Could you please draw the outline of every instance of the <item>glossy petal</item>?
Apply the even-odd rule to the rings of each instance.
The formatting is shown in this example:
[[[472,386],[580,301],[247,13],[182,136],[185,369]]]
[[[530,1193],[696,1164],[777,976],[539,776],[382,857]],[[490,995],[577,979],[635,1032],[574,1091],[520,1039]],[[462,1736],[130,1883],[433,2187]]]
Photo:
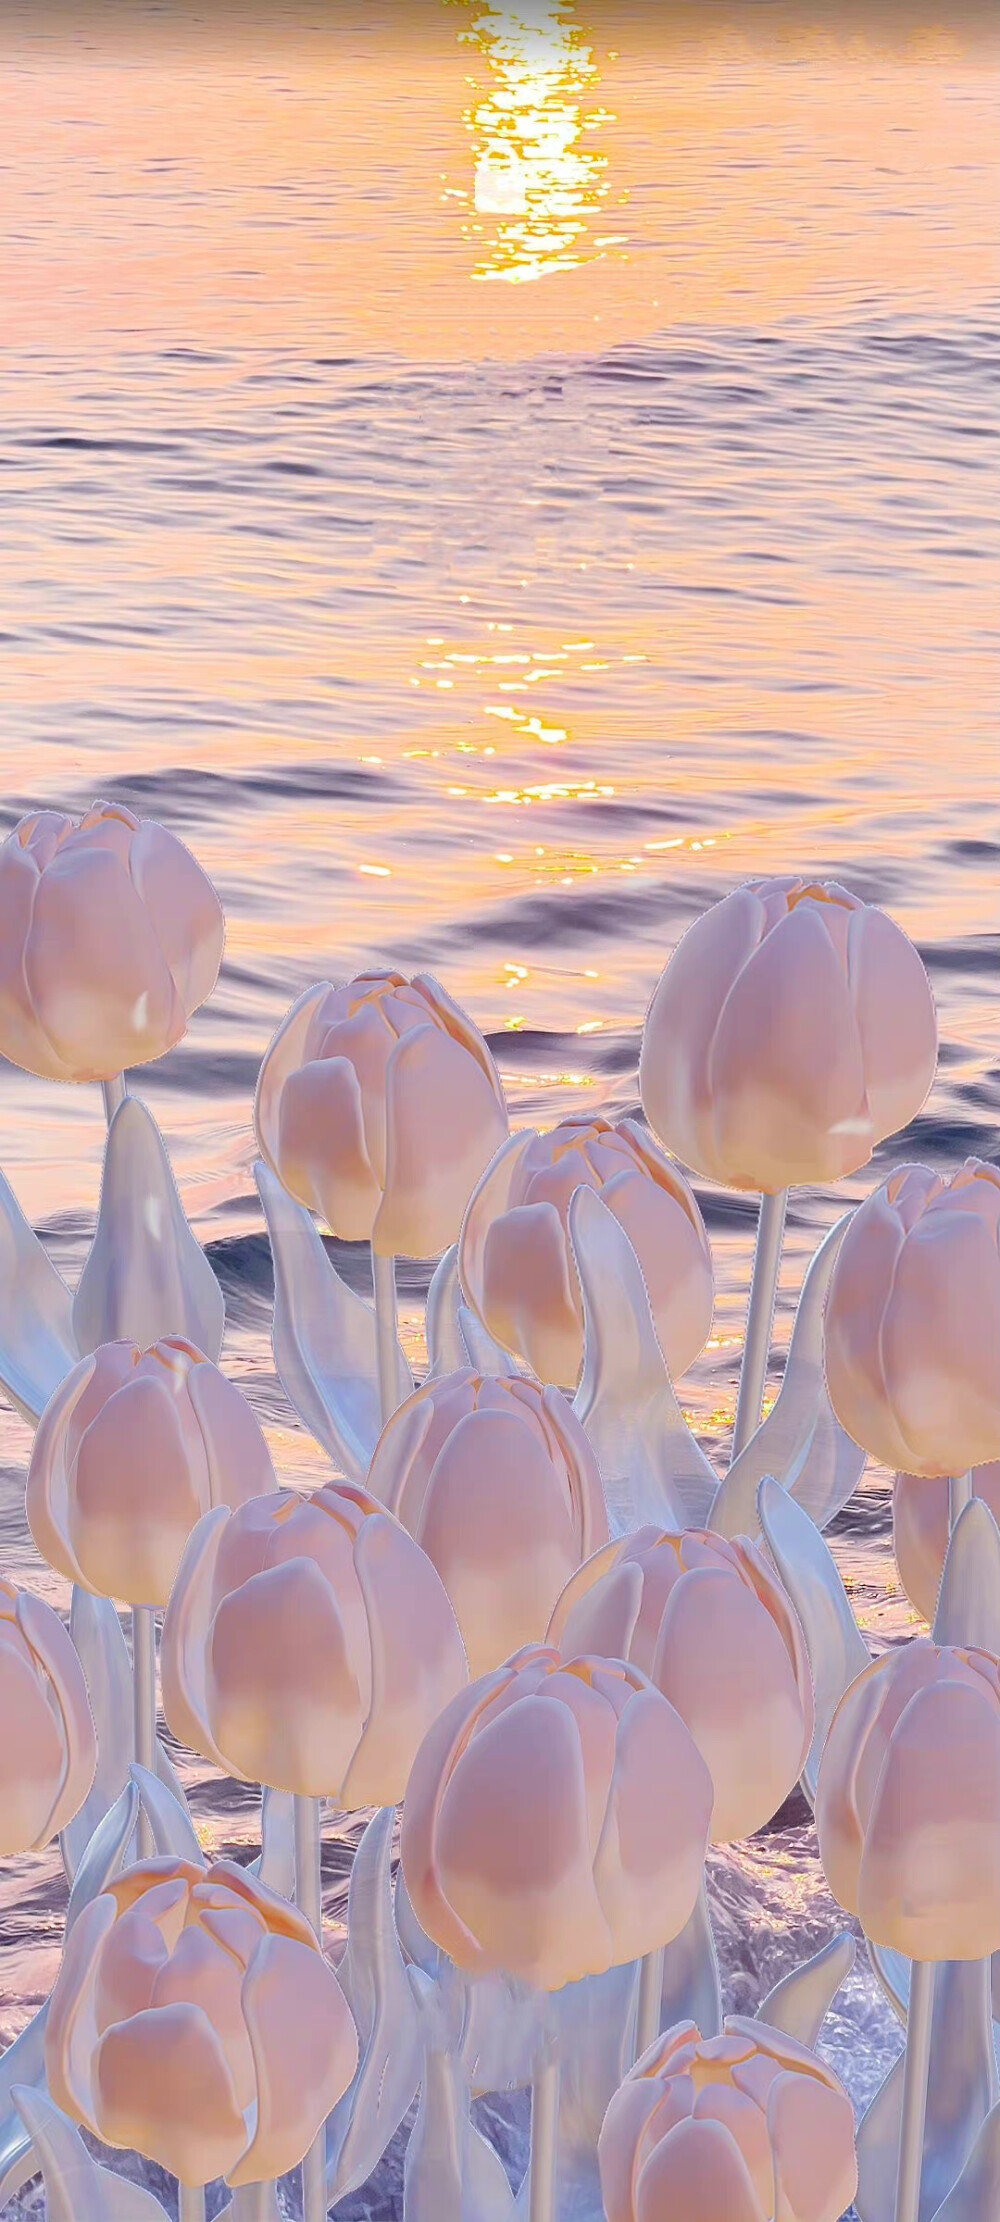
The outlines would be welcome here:
[[[468,1200],[482,1172],[507,1134],[507,1117],[482,1066],[450,1035],[437,1028],[419,1027],[401,1036],[389,1059],[386,1086],[386,1163],[385,1188],[372,1233],[373,1246],[380,1255],[436,1256],[458,1237]]]
[[[363,1522],[355,1547],[355,1566],[366,1609],[371,1650],[371,1708],[344,1782],[343,1799],[348,1808],[372,1804],[390,1806],[402,1800],[414,1756],[426,1730],[455,1695],[466,1686],[469,1671],[456,1617],[434,1565],[396,1521],[376,1514]]]
[[[682,1162],[715,1179],[720,1176],[708,1071],[714,1033],[725,996],[758,943],[765,924],[760,900],[747,888],[740,888],[705,912],[684,934],[655,990],[644,1025],[639,1076],[643,1110],[654,1133]]]
[[[244,2124],[223,2051],[204,2012],[198,2006],[180,2003],[130,2016],[128,2022],[112,2026],[99,2042],[94,2061],[96,2115],[103,2140],[126,2149],[138,2146],[186,2183],[201,2185],[234,2167],[245,2144]]]
[[[322,1954],[286,1937],[270,1936],[260,1946],[244,1978],[242,2001],[256,2072],[258,2107],[254,2140],[237,2166],[228,2172],[235,2186],[280,2176],[304,2157],[323,2122],[352,2081],[358,2058],[357,2033],[343,1993]]]

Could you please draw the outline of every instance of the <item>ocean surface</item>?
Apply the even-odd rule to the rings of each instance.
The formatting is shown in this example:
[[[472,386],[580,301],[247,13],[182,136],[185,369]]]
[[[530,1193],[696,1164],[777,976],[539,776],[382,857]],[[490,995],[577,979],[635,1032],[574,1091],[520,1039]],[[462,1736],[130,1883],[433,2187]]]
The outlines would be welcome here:
[[[290,1001],[306,984],[384,962],[435,971],[487,1032],[518,1124],[550,1124],[570,1111],[634,1112],[641,1018],[660,970],[688,922],[742,878],[791,870],[832,876],[887,908],[921,948],[941,1013],[941,1068],[925,1110],[853,1182],[793,1196],[776,1329],[777,1369],[807,1258],[824,1229],[895,1160],[998,1156],[997,414],[996,33],[972,8],[575,5],[331,1],[293,9],[6,6],[0,24],[3,353],[0,370],[0,820],[111,796],[175,829],[216,880],[229,920],[222,980],[179,1048],[131,1081],[161,1122],[188,1210],[227,1293],[226,1365],[251,1395],[285,1479],[318,1481],[325,1459],[285,1405],[269,1352],[270,1265],[252,1174],[251,1096],[261,1053]],[[826,1892],[804,1806],[791,1804],[778,1827],[713,1863],[729,2001],[745,2008],[842,1923]],[[99,1090],[49,1085],[0,1067],[0,1163],[68,1280],[79,1273],[94,1220],[104,1134]],[[749,1202],[700,1187],[720,1284],[712,1343],[679,1388],[703,1440],[725,1468],[753,1234]],[[13,2035],[48,1990],[57,1962],[66,1888],[47,1854],[0,1868],[0,2035]],[[863,1625],[879,1646],[914,1626],[892,1563],[889,1478],[873,1468],[833,1535]],[[863,1967],[828,2022],[826,2044],[861,2102],[899,2042]],[[27,1537],[22,1500],[29,1430],[5,1408],[0,1415],[0,1554],[13,1575],[66,1602]],[[206,1847],[249,1847],[256,1817],[247,1792],[188,1769]],[[402,1267],[402,1327],[419,1364],[426,1268]],[[340,1913],[351,1838],[331,1831],[329,1917]]]

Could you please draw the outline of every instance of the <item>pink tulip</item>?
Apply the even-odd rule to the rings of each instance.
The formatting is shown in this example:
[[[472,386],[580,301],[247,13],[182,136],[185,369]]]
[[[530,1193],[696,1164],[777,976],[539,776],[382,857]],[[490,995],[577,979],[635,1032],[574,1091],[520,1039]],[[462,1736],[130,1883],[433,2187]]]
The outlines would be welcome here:
[[[471,1975],[503,1970],[547,1991],[654,1950],[677,1935],[691,1916],[700,1886],[713,1796],[710,1775],[680,1717],[634,1666],[604,1659],[562,1660],[554,1649],[530,1646],[459,1694],[430,1729],[413,1765],[402,1818],[401,1861],[412,1908],[428,1936]]]
[[[257,1497],[233,1514],[221,1507],[209,1514],[190,1538],[164,1620],[161,1661],[164,1713],[174,1735],[230,1773],[306,1797],[336,1797],[343,1807],[393,1804],[402,1797],[414,1754],[431,1722],[467,1680],[467,1663],[454,1615],[434,1566],[398,1522],[364,1490],[340,1481],[305,1497],[287,1491]]]
[[[918,1961],[981,1959],[1000,1949],[1000,1662],[986,1651],[939,1646],[919,1639],[881,1657],[850,1685],[834,1716],[819,1772],[816,1815],[820,1854],[831,1889],[843,1908],[858,1915],[871,1938]]]
[[[684,935],[661,977],[647,1014],[640,1064],[640,1093],[653,1130],[687,1165],[728,1187],[776,1193],[792,1184],[833,1181],[865,1164],[878,1141],[905,1125],[919,1109],[933,1081],[937,1051],[936,1017],[927,976],[915,948],[887,915],[837,885],[782,878],[743,885],[696,920]]]
[[[903,1588],[916,1610],[930,1623],[935,1619],[938,1595],[950,1534],[950,1495],[948,1481],[928,1480],[908,1472],[896,1472],[893,1495],[894,1551]],[[973,1492],[984,1500],[1000,1525],[1000,1460],[973,1469]]]
[[[608,1538],[607,1517],[599,1469],[587,1437],[564,1396],[524,1379],[483,1377],[468,1369],[430,1381],[398,1409],[379,1438],[367,1486],[401,1521],[436,1566],[454,1607],[473,1676],[496,1667],[521,1645],[541,1641],[560,1590],[582,1560]]]
[[[508,1121],[501,1083],[488,1048],[475,1026],[428,974],[409,981],[397,972],[372,972],[341,988],[322,983],[307,991],[292,1008],[271,1042],[261,1068],[254,1111],[258,1141],[266,1161],[294,1199],[314,1210],[336,1235],[349,1240],[370,1239],[377,1254],[428,1257],[445,1250],[457,1237],[466,1203],[477,1180],[507,1132]]]
[[[927,1478],[955,1476],[1000,1457],[1000,1168],[971,1159],[948,1181],[917,1165],[900,1168],[861,1204],[847,1229],[835,1265],[826,1307],[825,1336],[827,1384],[836,1416],[854,1440],[887,1466]]]
[[[97,1745],[85,1678],[75,1647],[57,1614],[41,1599],[0,1577],[0,1714],[4,1730],[0,1746],[0,1856],[7,1857],[41,1849],[72,1820],[88,1796],[96,1771]]]
[[[26,1504],[29,1526],[41,1555],[66,1578],[92,1592],[155,1608],[165,1606],[187,1538],[202,1514],[215,1504],[235,1506],[275,1484],[267,1446],[252,1410],[240,1391],[189,1342],[170,1336],[143,1353],[127,1340],[104,1344],[72,1369],[50,1400],[39,1423],[28,1471]]]
[[[714,1842],[730,1842],[750,1834],[768,1821],[798,1780],[812,1740],[813,1692],[804,1638],[795,1613],[760,1552],[751,1542],[696,1530],[676,1534],[646,1527],[596,1553],[570,1580],[556,1608],[546,1637],[568,1656],[593,1652],[628,1659],[653,1681],[683,1719],[711,1773],[716,1793],[710,1833]]]
[[[858,2180],[852,2106],[836,2076],[814,2053],[762,2022],[730,2016],[720,2037],[703,2041],[694,2022],[681,2023],[662,2035],[637,2063],[610,2102],[600,2134],[598,2154],[606,2222],[836,2222],[855,2195]]]
[[[578,1380],[583,1352],[583,1305],[568,1229],[569,1201],[581,1184],[596,1191],[626,1231],[640,1260],[661,1347],[673,1376],[683,1373],[704,1346],[711,1324],[715,1289],[710,1247],[697,1203],[685,1177],[635,1121],[576,1116],[562,1121],[548,1133],[532,1135],[521,1152],[514,1145],[487,1170],[469,1204],[460,1242],[460,1272],[467,1299],[496,1341],[524,1358],[542,1380],[572,1387]]]
[[[354,2075],[358,2052],[355,2025],[340,1987],[305,1917],[232,1862],[221,1861],[204,1872],[176,1858],[157,1858],[128,1869],[83,1910],[69,1934],[51,2001],[45,2041],[46,2070],[51,2097],[68,2115],[110,2146],[138,2151],[195,2187],[222,2176],[234,2187],[274,2178],[298,2164]]]
[[[68,1081],[108,1080],[127,1068],[159,1057],[182,1038],[192,1014],[215,986],[223,951],[224,919],[214,888],[184,844],[155,822],[139,819],[122,805],[97,801],[80,821],[48,809],[22,819],[0,849],[0,1052],[32,1074]]]

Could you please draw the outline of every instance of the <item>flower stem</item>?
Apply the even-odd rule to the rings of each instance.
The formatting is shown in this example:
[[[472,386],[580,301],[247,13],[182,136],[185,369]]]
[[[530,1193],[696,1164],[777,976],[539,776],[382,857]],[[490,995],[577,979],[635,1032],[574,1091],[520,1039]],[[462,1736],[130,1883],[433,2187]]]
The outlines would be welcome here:
[[[899,2154],[894,2222],[918,2222],[934,1996],[935,1968],[934,1963],[913,1961],[911,1965]]]
[[[294,1803],[295,1860],[296,1864],[296,1902],[322,1945],[321,1825],[323,1804],[319,1799],[296,1795]],[[303,2222],[326,2222],[327,2210],[326,2174],[326,2132],[324,2123],[302,2163]]]
[[[205,2222],[206,2212],[205,2187],[193,2187],[178,2183],[178,2222]]]
[[[643,1957],[640,1967],[636,2020],[635,2059],[639,2058],[659,2036],[660,2028],[664,1959],[664,1946]]]
[[[397,1307],[394,1257],[380,1257],[372,1250],[372,1265],[376,1324],[378,1382],[381,1426],[384,1427],[398,1406],[397,1329]]]
[[[962,1512],[975,1494],[972,1470],[949,1480],[949,1529],[952,1533]]]
[[[155,1613],[152,1607],[132,1606],[133,1724],[134,1760],[149,1772],[155,1775],[156,1735],[156,1646]],[[146,1859],[154,1856],[155,1848],[151,1827],[145,1812],[140,1808],[138,1827],[139,1858]]]
[[[788,1193],[762,1194],[732,1446],[732,1459],[737,1458],[759,1426],[767,1370]]]
[[[560,2067],[555,2051],[544,2055],[537,2064],[532,2086],[529,2174],[528,2222],[556,2222],[556,2193]]]
[[[105,1116],[109,1128],[115,1113],[125,1098],[127,1092],[124,1074],[119,1074],[112,1079],[101,1083]]]

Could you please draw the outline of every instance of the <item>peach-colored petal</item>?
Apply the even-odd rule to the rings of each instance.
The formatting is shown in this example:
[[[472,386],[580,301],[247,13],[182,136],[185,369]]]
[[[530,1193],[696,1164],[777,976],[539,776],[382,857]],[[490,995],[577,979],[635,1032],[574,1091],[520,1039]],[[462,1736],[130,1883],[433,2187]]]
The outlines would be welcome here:
[[[390,1418],[379,1437],[365,1483],[372,1495],[394,1512],[412,1534],[417,1526],[434,1461],[449,1426],[450,1410],[440,1410],[445,1398],[430,1382],[407,1399]],[[471,1399],[448,1399],[456,1418],[471,1406]],[[472,1380],[471,1371],[464,1379]]]
[[[244,2122],[222,2045],[202,2008],[181,2002],[133,2015],[128,2021],[110,2026],[99,2042],[93,2063],[99,2133],[106,2142],[124,2149],[138,2149],[189,2185],[202,2185],[233,2169],[247,2144]]]
[[[604,1829],[593,1868],[598,1895],[613,1934],[615,1963],[644,1954],[676,1937],[692,1913],[700,1887],[713,1800],[711,1775],[682,1721],[669,1703],[647,1685],[632,1694],[619,1723],[615,1764]]]
[[[933,1622],[949,1536],[949,1489],[946,1480],[924,1478],[907,1472],[896,1472],[893,1495],[893,1527],[896,1562],[903,1588],[914,1607],[928,1622]],[[982,1497],[1000,1524],[1000,1461],[991,1461],[973,1468],[974,1493]]]
[[[191,2003],[202,2007],[223,2049],[241,2113],[254,2103],[256,2084],[255,2067],[242,2011],[243,1962],[204,1926],[192,1924],[185,1928],[165,1965],[155,1972],[148,2004],[157,2008],[179,2003]]]
[[[948,1476],[1000,1457],[1000,1261],[996,1236],[981,1217],[946,1208],[943,1196],[909,1234],[900,1254],[882,1336],[883,1364],[904,1441],[919,1446],[921,1472]]]
[[[891,1467],[908,1467],[912,1447],[903,1435],[888,1389],[882,1354],[882,1326],[904,1240],[904,1229],[884,1190],[877,1190],[849,1223],[836,1259],[825,1309],[824,1351],[827,1386],[835,1414],[853,1439]]]
[[[302,2160],[326,2118],[351,2082],[358,2060],[358,2042],[354,2022],[335,1976],[318,1948],[271,1935],[259,1947],[243,1982],[242,2006],[255,2064],[258,2106],[255,2134],[248,2150],[228,2177],[234,2187],[280,2176]]]
[[[389,1059],[386,1083],[386,1184],[372,1232],[373,1245],[380,1255],[437,1256],[457,1239],[472,1189],[507,1133],[507,1117],[482,1066],[452,1036],[433,1026],[418,1027],[402,1036]]]
[[[566,1707],[541,1695],[514,1705],[484,1727],[468,1747],[443,1793],[435,1845],[443,1892],[461,1922],[479,1941],[485,1964],[549,1989],[610,1966],[614,1956],[611,1935],[597,1899],[587,1843],[586,1788],[578,1729]]]
[[[653,2150],[641,2170],[635,2189],[634,2222],[772,2222],[758,2200],[745,2160],[731,2132],[718,2122],[689,2120],[677,2124]]]
[[[563,1638],[571,1617],[578,1607],[582,1608],[591,1591],[615,1566],[625,1546],[620,1539],[613,1539],[592,1553],[569,1580],[559,1598],[552,1614],[546,1641],[564,1649]],[[569,1658],[582,1652],[603,1652],[600,1644],[574,1643],[565,1648]],[[628,1654],[616,1648],[609,1655],[622,1657]],[[641,1573],[639,1578],[641,1595]]]
[[[82,1438],[76,1460],[75,1483],[70,1496],[68,1525],[71,1541],[90,1585],[103,1595],[123,1598],[135,1605],[165,1606],[186,1540],[203,1508],[188,1466],[174,1404],[153,1379],[135,1374],[98,1412]]]
[[[183,1009],[188,1016],[208,998],[216,984],[224,948],[225,926],[222,908],[213,886],[181,840],[151,820],[139,824],[129,847],[130,873],[168,966]]]
[[[549,1627],[547,1641],[558,1641],[567,1658],[583,1654],[628,1659],[643,1595],[642,1570],[636,1563],[619,1560],[615,1565],[612,1555],[623,1547],[619,1543],[610,1545],[596,1557],[611,1562],[603,1578],[583,1592],[565,1615],[561,1640],[555,1633],[556,1618],[572,1585],[563,1594]]]
[[[944,1680],[918,1692],[910,1701],[891,1738],[864,1836],[857,1908],[868,1935],[916,1959],[983,1959],[1000,1947],[1000,1709],[960,1683]]]
[[[400,1845],[400,1860],[408,1894],[415,1912],[426,1933],[461,1966],[475,1973],[487,1965],[477,1941],[450,1903],[438,1869],[437,1828],[443,1794],[461,1754],[473,1733],[477,1718],[515,1679],[515,1670],[508,1666],[480,1679],[475,1685],[460,1692],[432,1724],[416,1755],[404,1800]]]
[[[647,2120],[660,2103],[661,2085],[651,2077],[629,2076],[613,2096],[606,2112],[598,2140],[598,2156],[601,2186],[606,2222],[634,2222],[633,2202],[636,2152]]]
[[[102,1947],[116,1917],[115,1898],[103,1893],[81,1911],[65,1939],[61,1963],[50,2000],[45,2032],[45,2068],[49,2091],[55,2103],[98,2135],[91,2061],[98,2036],[95,2009],[96,1980]]]
[[[866,1091],[875,1141],[898,1131],[918,1112],[932,1086],[937,1062],[938,1036],[936,1011],[925,967],[912,943],[883,911],[868,905],[851,916],[848,939],[849,976],[864,1063]]]
[[[774,2222],[837,2222],[854,2198],[858,2187],[853,2111],[845,2093],[818,2078],[782,2072],[771,2085],[767,2106],[767,2124],[775,2157],[778,2194]]]
[[[287,1077],[310,1056],[310,1039],[321,1020],[324,1003],[336,993],[329,983],[321,982],[303,992],[292,1006],[272,1038],[261,1065],[254,1102],[254,1122],[258,1146],[270,1169],[280,1179],[279,1150],[279,1121],[281,1096]]]
[[[711,1329],[714,1304],[714,1274],[702,1229],[693,1224],[687,1212],[666,1189],[637,1170],[617,1174],[602,1190],[603,1199],[629,1237],[638,1257],[648,1293],[658,1340],[673,1379],[680,1378],[703,1348]]]
[[[252,1497],[276,1490],[276,1475],[263,1433],[247,1398],[216,1366],[208,1363],[192,1365],[187,1377],[187,1393],[202,1434],[209,1481],[209,1505],[224,1503],[236,1507]]]
[[[651,1676],[686,1723],[710,1771],[715,1788],[711,1832],[714,1842],[732,1842],[766,1824],[796,1783],[810,1746],[811,1708],[806,1714],[790,1657],[774,1620],[749,1587],[725,1570],[702,1567],[685,1574],[671,1590],[661,1622]]]
[[[768,934],[734,983],[720,1011],[708,1072],[719,1151],[731,1184],[775,1191],[791,1184],[835,1179],[867,1162],[873,1145],[860,1044],[844,967],[812,908],[800,905]]]
[[[364,1716],[357,1676],[346,1646],[343,1622],[333,1592],[312,1560],[299,1558],[264,1570],[220,1602],[211,1627],[206,1684],[208,1708],[214,1739],[228,1762],[248,1778],[305,1796],[338,1795],[362,1730]]]
[[[431,974],[414,975],[412,984],[452,1036],[461,1043],[482,1067],[502,1111],[506,1127],[507,1112],[505,1096],[497,1067],[485,1040],[468,1016]]]
[[[278,1110],[277,1173],[293,1197],[314,1210],[343,1239],[362,1240],[370,1237],[379,1202],[379,1184],[369,1160],[364,1137],[361,1090],[356,1072],[347,1058],[332,1057],[304,1064],[290,1074],[281,1093]]]
[[[58,1717],[46,1701],[44,1686],[27,1645],[15,1643],[6,1633],[0,1643],[0,1696],[4,1727],[4,1742],[0,1772],[0,1856],[7,1857],[40,1847],[52,1833],[49,1823],[65,1769],[66,1755]]]
[[[149,1899],[157,1895],[153,1890],[119,1917],[107,1937],[97,1963],[94,1992],[94,2014],[98,2035],[110,2026],[150,2006],[157,1974],[169,1961],[170,1947],[158,1924],[147,1912]],[[182,1902],[186,1907],[186,1893],[181,1885]]]
[[[29,1462],[26,1485],[26,1513],[31,1535],[42,1557],[69,1581],[90,1589],[69,1535],[66,1470],[66,1440],[76,1411],[94,1379],[99,1361],[97,1355],[84,1358],[57,1388],[39,1419]]]
[[[146,910],[119,860],[102,847],[66,847],[56,856],[39,881],[25,956],[25,975],[33,1004],[42,1016],[47,1037],[77,1078],[103,1079],[163,1053],[183,1034],[187,1018]]]
[[[490,1225],[483,1246],[483,1315],[490,1332],[503,1346],[524,1356],[541,1379],[569,1387],[576,1385],[583,1353],[582,1311],[575,1271],[571,1266],[562,1220],[554,1203],[545,1201],[514,1206]]]
[[[485,1325],[484,1308],[483,1252],[487,1235],[494,1221],[504,1213],[516,1199],[515,1192],[528,1151],[537,1135],[530,1129],[509,1136],[495,1153],[473,1192],[465,1213],[459,1239],[459,1273],[465,1299]]]
[[[161,1692],[165,1719],[175,1737],[227,1772],[227,1763],[216,1744],[209,1721],[206,1676],[208,1634],[211,1624],[213,1583],[220,1547],[231,1519],[226,1506],[217,1506],[195,1526],[185,1547],[163,1621],[160,1649]]]
[[[686,1164],[711,1178],[727,1178],[715,1141],[709,1073],[709,1059],[719,1014],[729,989],[759,942],[764,928],[764,913],[759,899],[747,888],[739,888],[704,914],[685,932],[654,993],[644,1026],[639,1072],[642,1107],[654,1134]]]
[[[427,1729],[468,1680],[468,1666],[454,1611],[433,1564],[394,1518],[378,1513],[363,1521],[355,1548],[355,1565],[367,1616],[371,1661],[370,1712],[345,1778],[342,1795],[347,1807],[401,1802],[416,1751]]]

